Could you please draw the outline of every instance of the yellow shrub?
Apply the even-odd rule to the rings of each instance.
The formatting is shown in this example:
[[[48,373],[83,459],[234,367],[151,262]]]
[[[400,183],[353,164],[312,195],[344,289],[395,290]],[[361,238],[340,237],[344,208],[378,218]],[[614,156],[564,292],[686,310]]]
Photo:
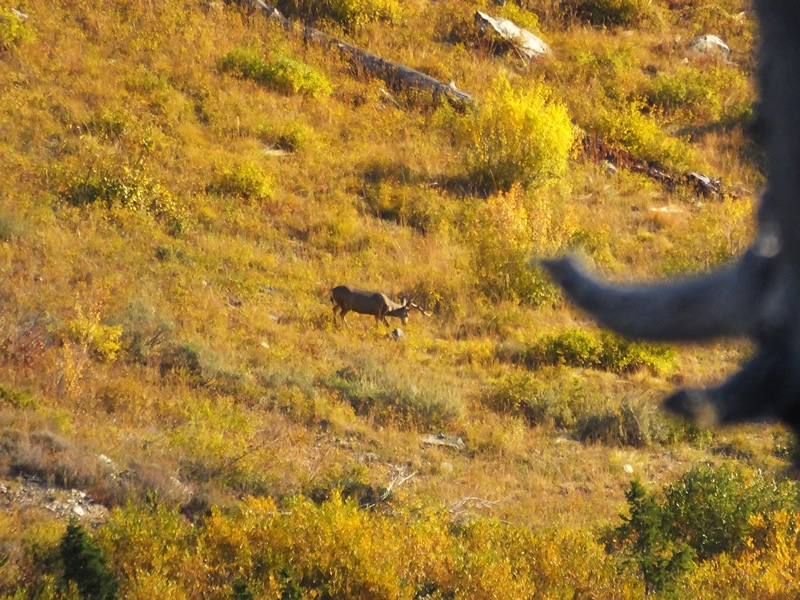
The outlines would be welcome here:
[[[32,40],[34,36],[33,32],[22,18],[18,17],[12,10],[4,7],[0,7],[0,51],[8,50],[22,43]]]
[[[466,160],[470,178],[478,188],[488,190],[509,190],[516,182],[525,187],[542,185],[552,178],[561,176],[566,172],[569,155],[577,136],[565,104],[553,99],[548,88],[542,83],[534,83],[527,89],[516,91],[502,75],[494,81],[489,94],[480,107],[463,121],[459,134],[466,149]]]
[[[99,314],[87,317],[80,314],[77,318],[66,321],[63,325],[61,333],[63,339],[87,348],[94,358],[102,362],[113,362],[121,348],[122,326],[116,325],[103,325],[99,320]]]
[[[278,5],[290,14],[298,15],[306,19],[314,20],[319,19],[335,21],[350,29],[357,28],[370,22],[379,20],[395,22],[404,14],[404,3],[397,0],[282,0]]]
[[[768,516],[754,515],[749,519],[753,534],[742,554],[734,558],[726,554],[701,564],[690,574],[676,591],[676,597],[695,598],[699,600],[715,598],[734,598],[760,600],[790,600],[800,596],[800,514],[778,511]]]
[[[520,186],[516,184],[506,193],[499,193],[491,197],[478,209],[467,235],[471,250],[475,279],[481,289],[490,297],[512,299],[538,304],[547,301],[554,301],[556,295],[553,287],[539,269],[530,268],[529,264],[532,254],[551,254],[560,248],[561,235],[555,212],[551,205],[536,199],[532,203],[535,210],[528,210],[529,202]]]
[[[667,135],[661,128],[659,123],[652,115],[643,113],[643,104],[640,100],[624,104],[621,108],[598,107],[587,126],[607,141],[622,146],[637,158],[646,161],[655,161],[669,168],[680,171],[691,169],[696,160],[693,148],[684,140]]]
[[[207,187],[207,191],[219,195],[236,196],[245,200],[262,201],[270,199],[274,193],[275,184],[272,178],[259,166],[252,162],[246,161],[221,168],[214,180]]]
[[[205,571],[199,556],[194,538],[195,534],[192,525],[175,510],[157,504],[152,507],[147,506],[139,507],[130,506],[114,510],[108,522],[97,531],[96,539],[109,557],[113,569],[120,577],[120,596],[132,599],[173,598],[185,598],[191,596],[186,592],[204,589]]]

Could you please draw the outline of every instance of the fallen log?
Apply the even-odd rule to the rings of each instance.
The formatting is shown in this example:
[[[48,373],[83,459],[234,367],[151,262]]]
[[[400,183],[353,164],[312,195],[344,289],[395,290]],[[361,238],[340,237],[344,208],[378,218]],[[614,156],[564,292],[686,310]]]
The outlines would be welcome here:
[[[604,140],[595,135],[588,134],[583,138],[583,155],[594,162],[610,164],[615,169],[621,168],[643,174],[652,179],[656,180],[669,190],[673,190],[680,186],[685,186],[693,189],[698,195],[708,198],[722,199],[726,196],[738,197],[742,194],[734,188],[724,188],[721,179],[712,177],[696,172],[671,173],[653,163],[637,158],[628,151],[611,145]]]
[[[423,73],[396,62],[389,61],[312,27],[304,26],[302,31],[305,41],[337,48],[342,55],[355,66],[381,79],[391,86],[411,88],[432,92],[435,97],[443,97],[455,105],[463,107],[474,104],[474,97],[457,89],[454,83],[445,84]],[[294,23],[283,15],[277,8],[261,0],[238,0],[240,4],[247,5],[259,11],[267,18],[280,24],[288,31],[295,31]]]

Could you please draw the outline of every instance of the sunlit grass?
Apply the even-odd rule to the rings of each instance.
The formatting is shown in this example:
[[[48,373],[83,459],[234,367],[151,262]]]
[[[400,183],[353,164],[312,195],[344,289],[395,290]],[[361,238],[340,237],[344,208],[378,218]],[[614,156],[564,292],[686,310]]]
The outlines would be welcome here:
[[[578,529],[580,538],[618,517],[632,476],[657,487],[674,480],[697,461],[748,461],[773,473],[785,466],[791,450],[782,430],[699,432],[665,418],[656,406],[673,385],[718,382],[746,356],[748,348],[732,343],[662,350],[663,366],[638,345],[632,359],[621,341],[597,361],[599,334],[527,263],[530,257],[575,250],[618,281],[709,269],[739,254],[752,237],[753,198],[764,178],[746,134],[752,29],[732,16],[738,4],[689,3],[671,13],[656,5],[640,29],[588,28],[559,2],[521,2],[500,10],[493,2],[459,2],[412,3],[395,14],[323,26],[385,58],[422,70],[483,100],[504,91],[525,105],[525,90],[545,85],[558,110],[559,131],[599,131],[634,155],[679,169],[701,169],[747,191],[715,201],[684,190],[671,191],[643,175],[594,163],[562,140],[554,167],[519,154],[489,198],[468,178],[471,148],[458,131],[480,121],[425,94],[407,93],[357,70],[338,54],[230,3],[28,5],[25,37],[0,29],[0,280],[0,447],[0,480],[35,474],[49,483],[83,488],[111,507],[123,505],[117,523],[150,510],[176,527],[210,508],[237,511],[247,495],[285,501],[302,493],[332,499],[337,488],[384,491],[399,474],[415,474],[392,495],[395,533],[413,521],[404,510],[445,511],[441,524],[496,516],[513,527]],[[518,18],[552,44],[556,58],[533,65],[449,38],[454,23],[469,24],[476,9]],[[341,283],[379,291],[398,301],[405,294],[433,315],[413,311],[400,341],[370,315],[348,314],[349,329],[334,321],[328,291]],[[740,67],[692,58],[676,38],[688,18],[692,29],[721,25]],[[0,542],[7,543],[20,524],[47,529],[39,543],[50,549],[59,534],[44,514],[23,512],[0,524]],[[0,595],[41,576],[36,549],[10,555],[16,579],[0,579]],[[485,574],[501,563],[471,551],[465,573]],[[553,360],[537,339],[579,343]],[[702,107],[697,82],[714,81],[716,104]],[[429,433],[464,442],[464,450],[423,442]],[[514,128],[515,140],[500,139],[491,153],[527,139]],[[358,512],[328,508],[330,517],[359,520]],[[101,454],[119,466],[114,479],[102,469]],[[543,360],[512,361],[527,348]],[[501,109],[493,133],[507,135]],[[666,84],[693,83],[689,96]],[[161,582],[156,572],[139,589]]]

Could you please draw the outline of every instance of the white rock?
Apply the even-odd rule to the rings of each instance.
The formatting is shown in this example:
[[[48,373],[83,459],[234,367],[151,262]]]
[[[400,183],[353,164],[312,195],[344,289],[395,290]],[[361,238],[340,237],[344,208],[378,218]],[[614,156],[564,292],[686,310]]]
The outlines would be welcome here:
[[[730,52],[730,48],[726,45],[722,39],[717,36],[712,34],[698,36],[690,45],[690,49],[695,52],[701,54],[706,54],[714,52],[718,52],[727,56]]]
[[[501,17],[493,17],[478,10],[475,15],[476,20],[491,27],[495,32],[510,43],[522,54],[529,60],[532,60],[546,55],[551,54],[551,50],[545,42],[530,32],[521,28],[511,21]]]

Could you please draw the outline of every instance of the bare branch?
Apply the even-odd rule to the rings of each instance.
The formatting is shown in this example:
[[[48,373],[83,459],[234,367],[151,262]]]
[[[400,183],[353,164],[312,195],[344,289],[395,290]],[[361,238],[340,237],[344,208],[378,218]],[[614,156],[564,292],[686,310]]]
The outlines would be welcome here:
[[[451,502],[448,511],[453,516],[458,517],[468,512],[469,509],[486,510],[491,510],[502,502],[499,500],[493,501],[482,498],[469,496],[456,501]]]

